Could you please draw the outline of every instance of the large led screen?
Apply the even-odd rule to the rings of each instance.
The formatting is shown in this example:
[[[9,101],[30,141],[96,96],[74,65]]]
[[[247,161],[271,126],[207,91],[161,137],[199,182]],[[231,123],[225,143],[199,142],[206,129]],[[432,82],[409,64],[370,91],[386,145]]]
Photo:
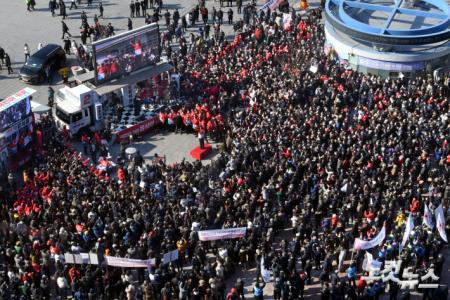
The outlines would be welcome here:
[[[14,124],[31,115],[31,110],[30,99],[31,98],[27,97],[9,106],[4,109],[0,109],[0,132],[3,132]]]
[[[108,38],[97,42],[93,44],[95,63],[95,73],[96,83],[100,84],[122,76],[148,66],[155,64],[160,61],[159,52],[159,30],[157,24],[151,24],[110,38]]]

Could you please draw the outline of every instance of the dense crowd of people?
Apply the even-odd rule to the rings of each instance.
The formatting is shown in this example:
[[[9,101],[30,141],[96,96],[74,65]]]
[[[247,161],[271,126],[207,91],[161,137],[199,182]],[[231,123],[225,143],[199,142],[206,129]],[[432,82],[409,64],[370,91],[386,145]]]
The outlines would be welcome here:
[[[206,167],[199,162],[168,165],[162,160],[146,163],[139,153],[119,166],[120,180],[109,174],[98,174],[71,147],[67,137],[55,131],[50,122],[42,123],[48,134],[31,168],[24,174],[23,185],[19,186],[12,176],[7,178],[0,196],[0,299],[50,299],[49,295],[82,299],[244,299],[244,286],[250,285],[255,299],[264,299],[266,284],[261,275],[262,268],[271,270],[274,287],[274,299],[302,299],[308,285],[321,282],[321,299],[376,299],[383,293],[390,293],[392,299],[409,296],[399,285],[380,281],[368,282],[358,277],[364,272],[363,264],[366,251],[352,251],[353,238],[371,240],[386,224],[386,238],[380,245],[368,251],[380,262],[401,258],[404,268],[411,266],[416,274],[424,274],[432,267],[436,276],[441,276],[445,259],[442,254],[445,244],[437,232],[422,225],[423,208],[425,203],[433,210],[441,203],[446,211],[448,225],[450,192],[449,77],[436,81],[427,77],[413,79],[387,79],[355,72],[340,63],[334,53],[324,54],[324,36],[320,8],[305,16],[295,15],[289,30],[284,30],[277,12],[261,13],[244,24],[242,30],[232,42],[200,38],[191,52],[180,51],[170,57],[181,77],[181,95],[191,102],[203,105],[191,108],[195,118],[210,111],[223,116],[223,148],[216,160]],[[208,242],[199,241],[197,230],[247,227],[245,238]],[[107,266],[104,261],[105,255],[139,259],[156,259],[156,264],[148,269],[130,269]],[[63,253],[93,252],[98,255],[99,265],[66,264]],[[258,275],[254,283],[239,279],[230,290],[225,283],[238,266],[245,270],[256,267]],[[399,246],[410,213],[416,226],[407,246],[399,255]],[[179,250],[179,259],[169,264],[162,264],[162,255],[175,249]],[[275,245],[275,238],[289,227],[293,234]],[[436,291],[420,290],[425,296],[446,299]],[[168,122],[169,116],[161,114],[162,121]],[[317,66],[317,73],[310,70],[312,65]],[[182,120],[189,111],[179,113]],[[203,121],[197,127],[208,126]]]

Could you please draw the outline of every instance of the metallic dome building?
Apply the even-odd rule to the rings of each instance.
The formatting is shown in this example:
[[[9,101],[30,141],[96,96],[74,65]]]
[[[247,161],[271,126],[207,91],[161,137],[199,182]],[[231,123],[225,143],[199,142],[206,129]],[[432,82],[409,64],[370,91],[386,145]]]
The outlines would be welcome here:
[[[432,72],[438,69],[445,70],[450,63],[450,6],[445,0],[348,0],[327,0],[325,4],[325,21],[326,49],[333,48],[341,60],[355,70],[385,77],[413,77]]]

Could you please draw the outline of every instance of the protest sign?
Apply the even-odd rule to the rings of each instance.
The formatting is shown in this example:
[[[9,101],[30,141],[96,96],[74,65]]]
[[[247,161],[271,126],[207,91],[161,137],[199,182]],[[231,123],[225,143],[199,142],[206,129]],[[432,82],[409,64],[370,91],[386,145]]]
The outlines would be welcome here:
[[[362,240],[358,238],[355,238],[353,248],[356,250],[364,250],[372,248],[377,246],[382,243],[385,238],[386,234],[386,229],[384,224],[383,227],[376,237],[371,240],[367,241]]]
[[[233,228],[214,230],[210,230],[200,231],[198,232],[199,240],[202,241],[212,241],[217,240],[228,239],[241,238],[245,236],[246,232],[246,227],[241,227],[239,228]]]

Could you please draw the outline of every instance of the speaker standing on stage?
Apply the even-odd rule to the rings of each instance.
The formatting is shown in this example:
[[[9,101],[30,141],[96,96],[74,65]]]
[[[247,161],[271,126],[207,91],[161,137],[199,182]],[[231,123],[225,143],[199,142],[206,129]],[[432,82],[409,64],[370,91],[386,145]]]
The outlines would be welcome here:
[[[205,149],[204,144],[205,138],[205,134],[204,129],[200,128],[198,132],[198,137],[199,141],[200,149]]]

